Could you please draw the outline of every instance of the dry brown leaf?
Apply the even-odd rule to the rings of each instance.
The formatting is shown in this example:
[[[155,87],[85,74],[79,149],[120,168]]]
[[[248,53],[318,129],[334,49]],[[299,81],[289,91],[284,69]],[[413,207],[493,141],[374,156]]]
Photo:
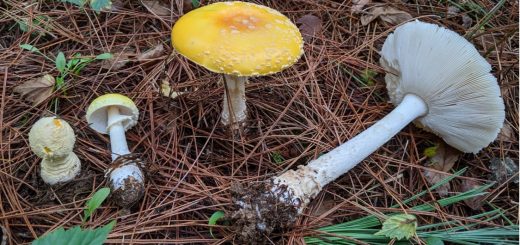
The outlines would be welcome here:
[[[158,16],[170,16],[171,12],[170,8],[167,5],[156,0],[145,0],[141,1],[144,7],[150,12]]]
[[[454,6],[449,6],[448,9],[447,13],[447,17],[455,17],[460,11],[458,7]]]
[[[198,6],[196,7],[192,4],[194,4],[193,0],[183,0],[183,13],[185,14],[190,11],[194,9],[200,7]],[[200,1],[199,4],[200,6]]]
[[[299,28],[301,32],[303,38],[305,42],[309,42],[312,41],[313,36],[316,36],[320,34],[322,29],[322,21],[320,18],[310,14],[300,17],[295,23],[299,24]]]
[[[111,59],[103,60],[101,63],[101,68],[106,69],[117,70],[123,67],[130,61],[129,57],[134,55],[133,53],[127,52],[120,52],[118,53],[114,53],[113,57]]]
[[[52,95],[55,82],[54,77],[48,74],[41,77],[29,80],[15,87],[13,90],[15,93],[19,93],[25,100],[33,103],[34,106],[44,101]]]
[[[503,141],[509,142],[514,141],[516,133],[515,132],[509,124],[505,123],[501,129],[498,135],[498,140]]]
[[[498,185],[500,185],[507,181],[510,178],[515,175],[517,176],[512,181],[517,184],[519,183],[519,178],[518,174],[519,170],[518,162],[513,161],[511,158],[507,157],[505,159],[495,158],[491,159],[491,162],[489,168],[492,172],[491,179],[497,182]]]
[[[443,142],[441,142],[436,146],[435,153],[430,158],[428,167],[438,171],[434,171],[427,169],[424,172],[426,180],[428,181],[430,185],[434,185],[449,176],[441,172],[447,172],[452,169],[453,166],[456,162],[460,156],[460,151],[456,150],[455,148],[451,147]],[[446,196],[450,190],[449,182],[436,189],[440,196]],[[428,153],[424,155],[429,155]]]
[[[164,46],[161,44],[159,44],[152,49],[150,49],[140,54],[137,58],[138,61],[143,61],[156,58],[161,56],[164,52]]]
[[[483,203],[487,196],[488,195],[480,195],[482,196],[478,196],[467,199],[464,200],[464,203],[472,209],[474,210],[478,210],[482,207]],[[463,179],[461,185],[461,192],[465,192],[479,187],[482,186],[475,181],[471,179]]]
[[[473,19],[466,14],[462,15],[462,26],[466,29],[470,29],[473,25]]]
[[[187,92],[182,92],[172,91],[172,90],[167,80],[163,80],[161,84],[161,88],[160,91],[163,96],[172,98],[173,99],[174,99],[179,96],[186,93]]]
[[[351,8],[351,13],[358,13],[362,12],[363,8],[368,4],[371,3],[371,0],[353,0],[352,2],[353,6]]]
[[[378,18],[388,23],[396,25],[414,18],[408,13],[400,10],[389,6],[377,6],[369,9],[367,14],[361,16],[361,22],[364,27],[373,21]]]

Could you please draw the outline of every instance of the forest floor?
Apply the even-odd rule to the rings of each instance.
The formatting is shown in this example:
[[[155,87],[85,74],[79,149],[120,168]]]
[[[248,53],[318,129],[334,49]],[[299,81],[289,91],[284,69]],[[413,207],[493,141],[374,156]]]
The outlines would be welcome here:
[[[273,243],[299,244],[317,228],[381,212],[435,183],[431,168],[443,171],[448,175],[467,166],[464,176],[455,178],[441,193],[433,191],[414,204],[437,200],[443,195],[462,192],[469,184],[479,186],[497,181],[485,197],[473,202],[462,202],[419,215],[419,224],[451,220],[464,224],[467,216],[487,210],[491,207],[500,208],[511,222],[518,224],[518,174],[496,173],[491,165],[511,162],[518,167],[519,86],[518,79],[518,1],[471,0],[465,1],[361,1],[357,9],[351,1],[324,1],[302,0],[257,2],[280,11],[298,25],[305,36],[304,55],[295,65],[277,74],[252,78],[246,86],[248,117],[243,135],[235,138],[219,122],[223,95],[222,76],[211,72],[183,58],[172,49],[170,41],[171,28],[178,18],[193,8],[197,1],[113,1],[111,10],[97,13],[87,6],[83,8],[58,1],[25,1],[5,0],[0,3],[0,225],[7,231],[10,244],[27,243],[51,230],[80,224],[85,200],[106,183],[104,173],[111,161],[109,138],[90,129],[85,119],[86,109],[93,98],[108,93],[121,93],[133,99],[140,111],[139,123],[126,133],[130,148],[149,164],[144,198],[130,210],[121,210],[111,202],[104,204],[84,226],[95,227],[117,219],[117,225],[108,237],[108,242],[137,244],[224,243],[233,241],[235,235],[224,226],[215,227],[211,236],[208,220],[215,211],[228,212],[232,209],[230,187],[235,182],[245,183],[264,180],[316,158],[359,133],[387,114],[394,107],[389,101],[378,54],[387,35],[408,16],[447,27],[466,37],[489,62],[500,86],[506,109],[505,126],[495,141],[477,154],[459,154],[452,166],[431,166],[423,150],[442,143],[438,137],[411,124],[351,171],[327,186],[304,211],[292,229],[276,232],[272,238]],[[39,158],[30,151],[28,136],[31,125],[41,117],[56,115],[70,123],[77,136],[75,152],[82,161],[82,175],[71,183],[54,186],[45,185],[39,175]],[[116,57],[109,61],[93,61],[76,74],[66,75],[63,88],[56,90],[41,85],[33,91],[33,97],[14,92],[15,87],[48,74],[58,78],[59,73],[53,61],[60,51],[70,60],[76,54],[91,57],[108,52]],[[165,84],[180,95],[175,98],[166,97],[160,91]],[[31,44],[48,57],[20,48],[21,44]],[[380,18],[370,19],[376,7],[382,11]],[[500,226],[506,223],[505,218],[493,221],[493,225]],[[35,97],[43,102],[33,104]]]

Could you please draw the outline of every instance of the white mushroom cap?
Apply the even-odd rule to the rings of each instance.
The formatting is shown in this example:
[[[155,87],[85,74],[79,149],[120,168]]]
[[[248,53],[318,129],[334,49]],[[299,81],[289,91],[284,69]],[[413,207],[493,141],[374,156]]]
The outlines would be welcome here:
[[[36,122],[32,127],[29,133],[29,141],[32,151],[38,156],[45,159],[49,159],[62,158],[70,154],[73,150],[75,139],[75,135],[73,130],[67,122],[61,119],[54,117],[43,117]]]
[[[417,119],[415,123],[440,136],[449,144],[462,151],[476,153],[494,140],[503,124],[505,117],[504,105],[496,79],[490,72],[492,67],[479,53],[471,43],[456,33],[440,26],[418,21],[414,21],[398,27],[386,40],[382,48],[380,63],[388,71],[385,78],[391,101],[396,105],[400,103],[405,94],[412,93],[422,98],[428,106],[429,111],[427,115]]]
[[[107,134],[108,132],[108,128],[112,125],[107,125],[108,120],[107,111],[108,107],[115,106],[119,108],[120,115],[118,116],[117,120],[113,120],[112,123],[113,124],[121,122],[125,130],[126,130],[136,125],[138,119],[139,113],[138,109],[134,103],[131,99],[123,95],[119,94],[105,94],[95,99],[90,105],[87,110],[86,117],[87,121],[91,128],[100,133]]]
[[[80,160],[75,153],[71,153],[63,159],[54,160],[52,159],[43,159],[41,163],[41,171],[40,175],[44,182],[51,185],[58,183],[66,182],[76,177],[79,173],[81,168],[81,164]]]

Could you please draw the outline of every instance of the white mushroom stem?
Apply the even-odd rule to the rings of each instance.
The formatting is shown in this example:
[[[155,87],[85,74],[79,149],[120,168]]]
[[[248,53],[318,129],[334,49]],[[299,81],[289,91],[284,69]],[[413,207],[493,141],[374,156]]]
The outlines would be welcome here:
[[[110,106],[107,111],[108,115],[107,131],[109,132],[110,137],[112,157],[112,161],[114,161],[119,157],[130,153],[127,143],[125,134],[125,130],[122,123],[123,121],[128,119],[130,116],[121,115],[118,106]]]
[[[320,192],[321,188],[337,178],[347,172],[368,156],[375,151],[407,125],[415,119],[428,113],[428,108],[425,102],[418,96],[411,94],[407,94],[402,101],[392,112],[363,132],[329,152],[294,171],[292,170],[288,171],[274,179],[275,186],[273,190],[282,185],[286,185],[292,194],[292,198],[291,203],[297,203],[301,204],[299,211],[303,210],[307,203]]]
[[[241,77],[233,75],[224,75],[224,80],[227,89],[224,90],[223,111],[222,110],[221,120],[223,125],[231,125],[239,127],[242,122],[246,120],[247,112],[245,94],[245,84],[247,81],[247,77]]]

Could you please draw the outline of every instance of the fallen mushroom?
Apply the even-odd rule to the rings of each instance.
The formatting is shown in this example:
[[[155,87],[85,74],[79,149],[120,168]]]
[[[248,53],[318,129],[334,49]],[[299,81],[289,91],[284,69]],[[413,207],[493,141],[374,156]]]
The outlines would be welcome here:
[[[415,21],[400,26],[386,39],[381,52],[381,64],[388,72],[385,78],[391,102],[397,106],[392,112],[363,132],[322,156],[295,170],[290,170],[267,181],[253,184],[247,190],[237,186],[233,192],[233,201],[238,210],[230,216],[239,229],[239,234],[246,240],[261,240],[275,228],[290,225],[323,187],[348,171],[390,139],[409,123],[413,121],[421,127],[442,137],[447,143],[464,152],[476,153],[495,139],[503,123],[505,115],[503,102],[496,79],[490,72],[491,67],[470,42],[452,31],[436,25]]]
[[[112,157],[112,163],[110,167],[106,172],[106,176],[109,176],[109,185],[113,198],[117,204],[123,207],[130,207],[138,201],[144,194],[144,186],[145,178],[142,170],[145,166],[144,162],[129,151],[125,135],[125,131],[137,124],[139,112],[133,101],[124,95],[116,94],[105,94],[92,101],[87,110],[86,117],[87,121],[92,129],[103,134],[109,134],[110,138]]]
[[[223,125],[230,125],[234,133],[241,128],[247,116],[247,111],[245,97],[245,84],[250,76],[266,75],[276,73],[294,64],[303,53],[303,39],[297,27],[285,16],[276,10],[257,4],[236,1],[215,3],[191,11],[176,21],[171,33],[173,46],[181,55],[213,72],[224,74],[225,88],[221,121]]]
[[[79,158],[73,151],[75,140],[75,135],[73,130],[67,122],[61,119],[54,117],[43,117],[36,122],[31,128],[29,135],[29,141],[31,149],[37,156],[43,159],[40,166],[41,170],[40,175],[45,183],[52,185],[69,181],[76,177],[80,171],[81,165]]]

